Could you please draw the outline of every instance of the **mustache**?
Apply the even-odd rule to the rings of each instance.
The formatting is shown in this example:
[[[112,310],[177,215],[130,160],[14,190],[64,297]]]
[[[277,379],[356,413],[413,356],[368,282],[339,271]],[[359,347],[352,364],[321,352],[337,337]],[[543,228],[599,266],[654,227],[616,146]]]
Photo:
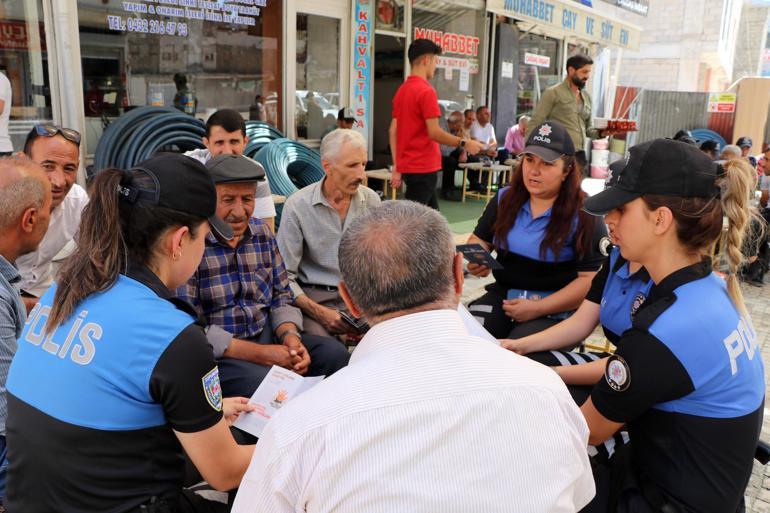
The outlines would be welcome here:
[[[244,216],[226,216],[224,219],[225,222],[230,223],[236,224],[241,223],[248,221],[248,218]]]

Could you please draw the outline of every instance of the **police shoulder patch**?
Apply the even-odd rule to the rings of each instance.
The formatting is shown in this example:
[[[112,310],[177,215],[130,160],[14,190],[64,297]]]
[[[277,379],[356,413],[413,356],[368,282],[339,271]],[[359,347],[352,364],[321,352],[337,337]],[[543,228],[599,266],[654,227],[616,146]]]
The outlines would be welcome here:
[[[222,411],[222,394],[218,370],[216,366],[202,377],[202,383],[206,399],[210,406],[217,411]]]
[[[618,392],[622,392],[629,388],[631,381],[630,370],[626,361],[620,355],[613,355],[608,360],[605,371],[605,380],[612,389]]]

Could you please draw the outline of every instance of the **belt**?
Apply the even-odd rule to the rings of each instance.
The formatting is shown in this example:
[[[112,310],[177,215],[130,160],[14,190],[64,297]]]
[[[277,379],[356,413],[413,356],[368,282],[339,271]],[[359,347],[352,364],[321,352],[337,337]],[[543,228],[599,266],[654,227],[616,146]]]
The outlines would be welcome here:
[[[339,287],[335,286],[321,285],[313,284],[309,284],[301,282],[296,282],[303,288],[312,288],[320,290],[325,290],[331,292],[337,292]]]

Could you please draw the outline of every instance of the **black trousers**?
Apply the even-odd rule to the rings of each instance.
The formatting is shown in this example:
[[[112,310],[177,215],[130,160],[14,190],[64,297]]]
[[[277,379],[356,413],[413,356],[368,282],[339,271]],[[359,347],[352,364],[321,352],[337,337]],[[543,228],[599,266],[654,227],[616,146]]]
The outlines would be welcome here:
[[[426,205],[439,211],[437,189],[438,171],[427,173],[407,173],[403,174],[403,179],[407,186],[405,196],[406,199]]]
[[[542,331],[555,325],[560,321],[546,317],[543,317],[520,323],[514,321],[506,315],[502,307],[507,294],[507,289],[495,283],[487,286],[487,293],[469,306],[470,311],[495,338],[507,338],[516,339]]]

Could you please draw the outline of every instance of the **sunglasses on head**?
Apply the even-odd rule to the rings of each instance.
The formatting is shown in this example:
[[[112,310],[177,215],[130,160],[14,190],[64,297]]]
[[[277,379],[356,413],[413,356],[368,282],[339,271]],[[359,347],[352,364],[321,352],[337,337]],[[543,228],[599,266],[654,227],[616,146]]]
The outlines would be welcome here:
[[[34,128],[37,134],[44,137],[53,137],[60,133],[65,139],[74,143],[79,146],[81,139],[81,135],[78,131],[68,128],[66,128],[51,124],[37,124]]]

